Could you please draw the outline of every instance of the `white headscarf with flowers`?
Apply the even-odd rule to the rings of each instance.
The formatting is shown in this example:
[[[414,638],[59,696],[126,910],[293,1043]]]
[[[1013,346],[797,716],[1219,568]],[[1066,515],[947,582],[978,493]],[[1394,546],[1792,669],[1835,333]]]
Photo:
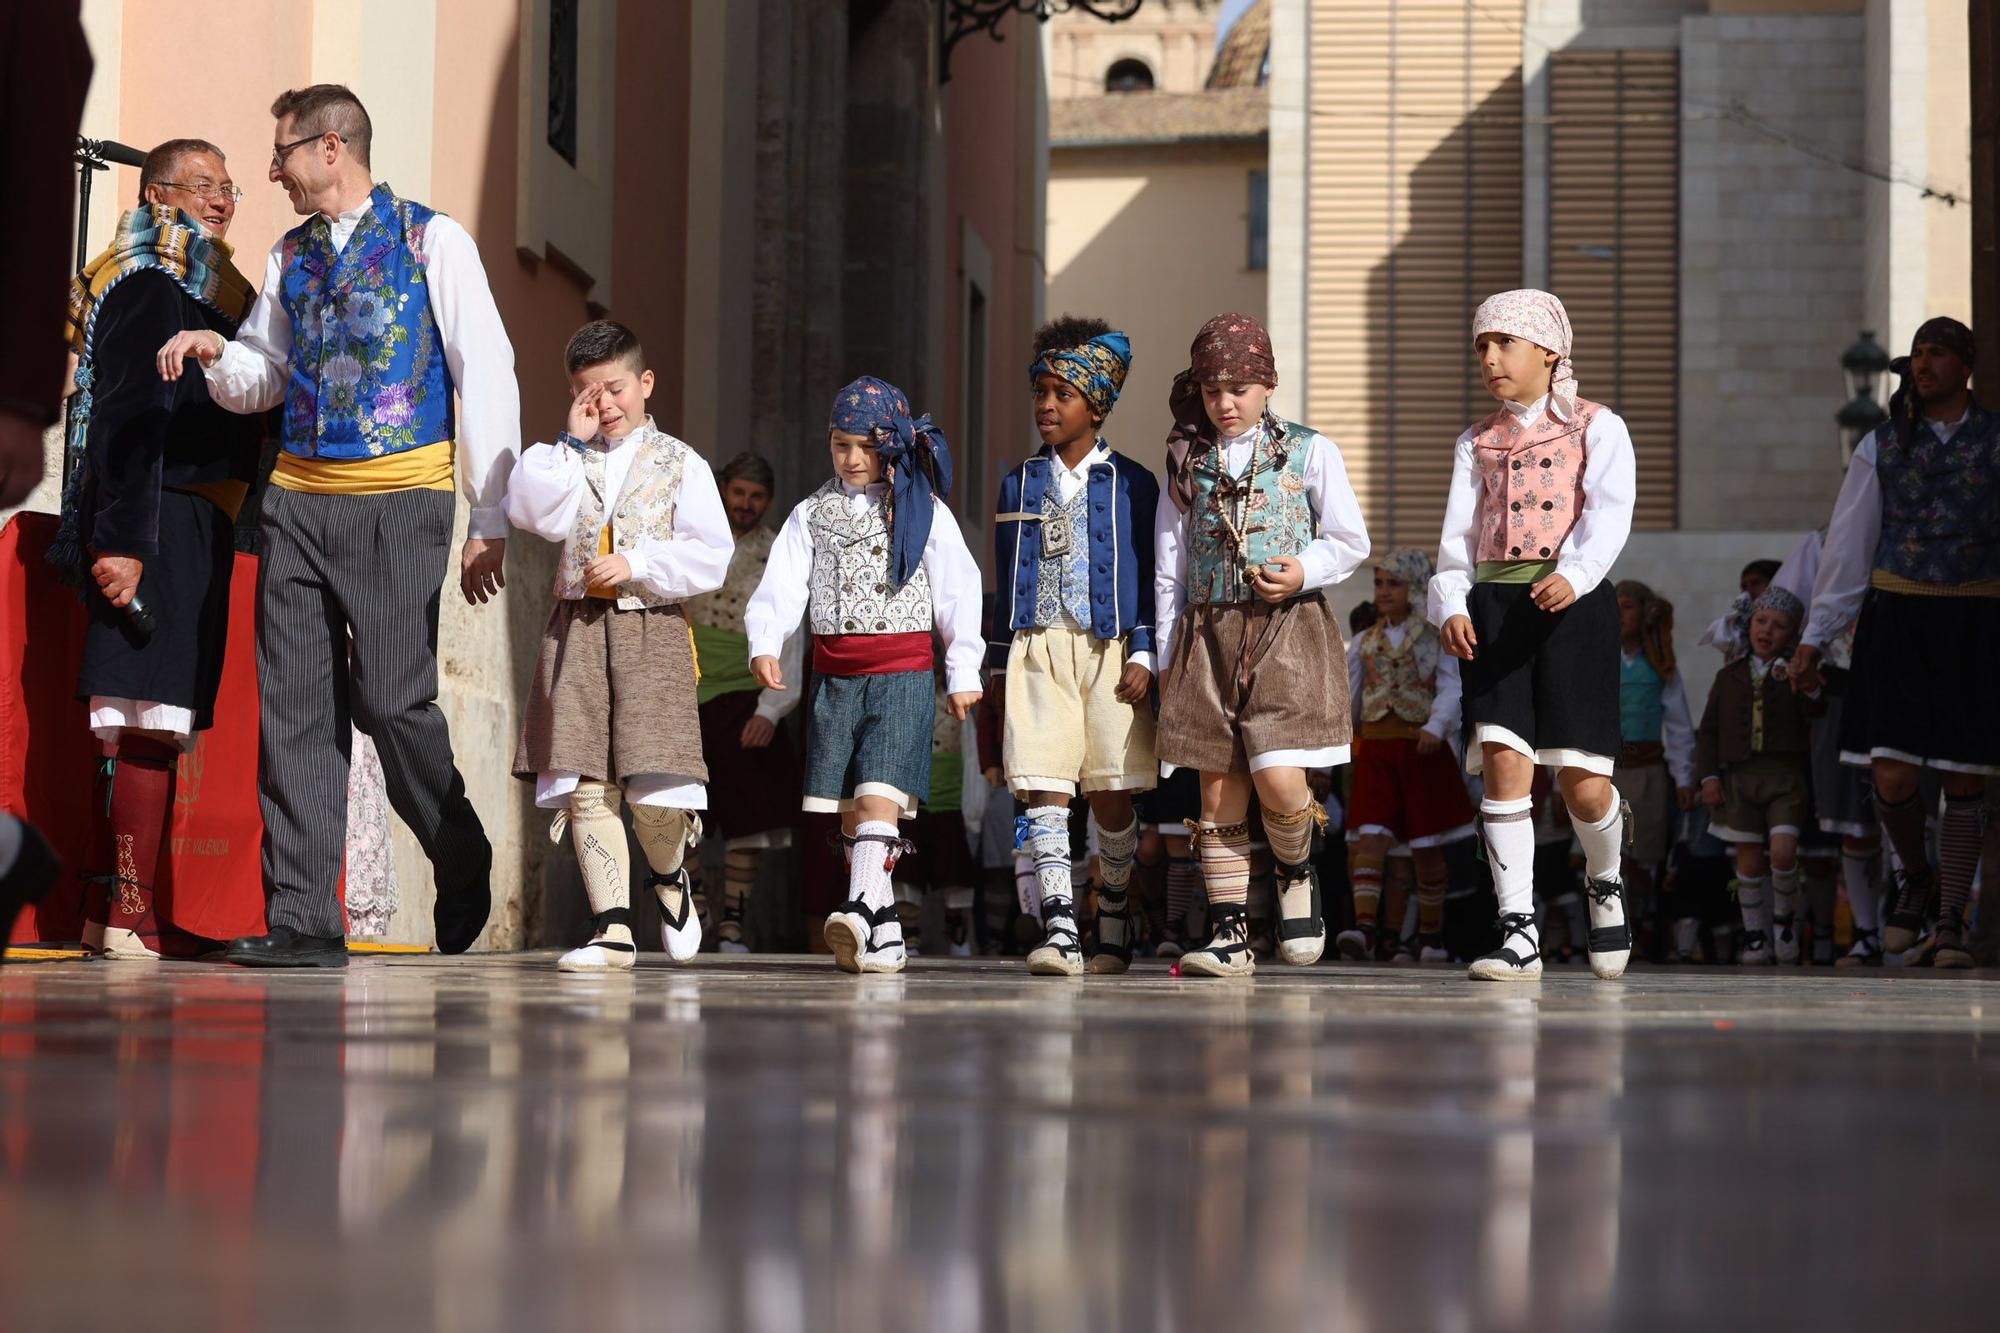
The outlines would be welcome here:
[[[1571,361],[1572,329],[1563,303],[1551,293],[1535,289],[1518,289],[1492,295],[1479,306],[1473,320],[1473,340],[1487,333],[1501,333],[1527,340],[1559,355],[1551,380],[1550,403],[1556,417],[1566,422],[1572,419],[1578,395],[1577,381]]]
[[[1435,571],[1433,558],[1428,552],[1417,548],[1402,548],[1375,562],[1374,567],[1406,583],[1411,617],[1416,624],[1426,621],[1426,596],[1429,583]]]

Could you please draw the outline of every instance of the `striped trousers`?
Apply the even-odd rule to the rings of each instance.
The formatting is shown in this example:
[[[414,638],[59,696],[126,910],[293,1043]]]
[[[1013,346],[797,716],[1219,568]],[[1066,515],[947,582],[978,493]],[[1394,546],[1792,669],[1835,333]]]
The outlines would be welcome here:
[[[259,794],[264,824],[263,867],[269,924],[324,938],[345,933],[337,889],[343,865],[351,723],[375,740],[393,809],[413,832],[435,868],[440,897],[488,877],[492,852],[454,762],[446,720],[437,705],[439,607],[453,530],[454,494],[444,490],[410,490],[373,495],[318,495],[271,486],[263,497],[256,636],[260,692]]]

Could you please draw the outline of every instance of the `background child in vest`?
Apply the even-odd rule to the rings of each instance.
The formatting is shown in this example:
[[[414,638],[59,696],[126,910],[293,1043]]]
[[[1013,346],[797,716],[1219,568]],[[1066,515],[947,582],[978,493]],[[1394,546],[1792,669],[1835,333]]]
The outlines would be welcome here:
[[[565,353],[573,395],[567,426],[555,443],[524,450],[509,487],[508,516],[515,526],[564,545],[556,576],[556,603],[545,630],[513,768],[517,776],[536,781],[536,805],[557,811],[552,837],[567,823],[593,917],[593,938],[558,962],[565,972],[632,968],[634,963],[627,839],[618,808],[622,791],[660,903],[663,944],[673,961],[686,961],[698,950],[702,932],[683,858],[699,836],[707,770],[700,742],[694,641],[683,602],[722,584],[733,552],[729,524],[709,465],[684,443],[658,430],[644,408],[655,383],[633,331],[612,321],[594,321],[574,334]]]
[[[1001,479],[995,537],[1003,622],[1012,639],[1008,663],[1004,767],[1009,787],[1027,808],[1024,830],[1040,889],[1045,936],[1026,961],[1034,975],[1076,975],[1085,968],[1075,913],[1069,838],[1070,800],[1080,793],[1090,805],[1100,832],[1102,882],[1093,973],[1122,973],[1130,963],[1132,934],[1127,894],[1140,832],[1132,795],[1153,787],[1158,775],[1151,705],[1154,577],[1151,520],[1159,499],[1153,473],[1108,447],[1099,432],[1116,402],[1132,357],[1128,338],[1101,321],[1066,316],[1037,331],[1029,375],[1041,450]]]
[[[1799,893],[1798,845],[1809,812],[1810,717],[1819,706],[1792,689],[1787,665],[1805,609],[1797,597],[1773,585],[1756,601],[1749,630],[1747,656],[1725,667],[1715,678],[1697,735],[1697,768],[1702,776],[1701,798],[1717,817],[1716,836],[1734,844],[1737,875],[1735,890],[1744,928],[1741,963],[1798,963],[1800,954],[1796,918]],[[1766,899],[1767,869],[1771,893]]]
[[[983,781],[975,774],[968,779],[968,748],[973,720],[952,717],[941,670],[936,684],[930,788],[909,826],[907,840],[913,851],[897,861],[892,877],[906,951],[913,956],[922,952],[922,921],[928,897],[937,896],[943,913],[944,943],[932,951],[958,958],[972,954],[974,885],[978,875],[969,838],[970,827],[977,827],[986,805],[973,785]]]
[[[1695,796],[1695,731],[1673,651],[1673,606],[1636,579],[1616,583],[1621,649],[1620,710],[1622,749],[1612,780],[1629,809],[1628,846],[1623,863],[1629,917],[1643,924],[1654,917],[1653,885],[1667,858],[1677,812],[1692,808]],[[1691,940],[1697,924],[1691,911],[1675,913],[1675,931]]]
[[[743,613],[764,572],[776,534],[763,521],[773,499],[774,473],[768,460],[747,451],[726,462],[717,475],[735,549],[722,587],[688,602],[702,674],[698,692],[704,753],[711,770],[709,834],[723,842],[723,895],[715,934],[718,952],[745,952],[748,906],[764,851],[789,846],[797,818],[801,776],[794,740],[781,729],[784,718],[797,706],[799,694],[762,690],[750,672]],[[780,670],[792,679],[802,675],[804,635],[788,638]],[[702,866],[694,865],[698,910],[708,919],[714,904],[703,892]]]
[[[1312,842],[1325,813],[1310,794],[1308,770],[1346,763],[1351,730],[1339,624],[1320,590],[1349,576],[1370,550],[1364,522],[1338,450],[1323,434],[1276,417],[1267,405],[1278,380],[1268,333],[1248,315],[1228,314],[1210,320],[1196,337],[1169,399],[1175,422],[1156,530],[1157,634],[1162,676],[1159,752],[1163,764],[1200,770],[1202,811],[1196,842],[1209,902],[1210,943],[1179,960],[1182,973],[1241,976],[1254,970],[1246,906],[1250,867],[1248,810],[1253,789],[1260,798],[1278,884],[1281,954],[1289,963],[1310,964],[1322,954],[1326,936]]]
[[[1478,979],[1531,979],[1540,975],[1539,941],[1533,916],[1531,789],[1537,764],[1554,768],[1585,856],[1590,898],[1592,968],[1602,978],[1621,975],[1631,950],[1620,873],[1623,817],[1611,776],[1620,749],[1617,604],[1604,578],[1629,536],[1637,477],[1631,439],[1618,415],[1579,396],[1570,358],[1572,331],[1561,301],[1544,291],[1520,290],[1491,296],[1474,315],[1474,347],[1483,380],[1501,407],[1460,436],[1457,445],[1429,610],[1448,651],[1461,660],[1465,717],[1472,728],[1467,767],[1485,773],[1480,815],[1500,909],[1501,945],[1470,969]]]
[[[906,957],[891,884],[894,863],[906,848],[896,822],[913,816],[929,789],[935,708],[933,627],[943,639],[949,712],[961,721],[981,698],[981,577],[946,501],[952,480],[949,446],[927,415],[913,419],[905,395],[887,382],[864,375],[836,394],[827,438],[834,476],[788,516],[745,617],[754,674],[765,689],[788,690],[780,660],[783,644],[805,614],[815,639],[804,809],[839,812],[850,852],[850,899],[826,918],[824,937],[842,971],[900,972]]]
[[[1447,878],[1443,844],[1473,832],[1473,812],[1450,740],[1458,731],[1459,685],[1456,659],[1442,652],[1436,630],[1423,619],[1423,601],[1434,566],[1423,551],[1405,549],[1377,562],[1373,573],[1377,622],[1353,641],[1349,651],[1351,693],[1358,721],[1348,809],[1348,824],[1358,835],[1353,863],[1355,925],[1336,940],[1342,955],[1355,960],[1373,957],[1385,864],[1394,844],[1407,844],[1414,867],[1418,913],[1417,933],[1423,961],[1446,961],[1442,935]],[[1384,922],[1400,939],[1406,899],[1399,894]]]

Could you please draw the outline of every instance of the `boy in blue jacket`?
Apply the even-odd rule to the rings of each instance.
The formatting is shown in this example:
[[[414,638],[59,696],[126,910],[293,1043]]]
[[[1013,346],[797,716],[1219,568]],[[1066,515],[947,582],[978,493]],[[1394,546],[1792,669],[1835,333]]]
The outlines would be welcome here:
[[[1154,559],[1151,521],[1159,491],[1152,472],[1109,448],[1099,433],[1121,390],[1131,359],[1129,338],[1100,321],[1065,316],[1037,331],[1030,377],[1041,450],[1002,479],[995,525],[1000,616],[1012,639],[1006,674],[1003,768],[1009,787],[1027,807],[1020,835],[1031,855],[1042,898],[1045,940],[1027,956],[1031,974],[1076,975],[1084,970],[1073,899],[1068,805],[1080,792],[1098,822],[1101,883],[1092,973],[1120,973],[1130,964],[1132,935],[1127,894],[1139,834],[1132,794],[1154,787],[1158,772],[1151,705]]]

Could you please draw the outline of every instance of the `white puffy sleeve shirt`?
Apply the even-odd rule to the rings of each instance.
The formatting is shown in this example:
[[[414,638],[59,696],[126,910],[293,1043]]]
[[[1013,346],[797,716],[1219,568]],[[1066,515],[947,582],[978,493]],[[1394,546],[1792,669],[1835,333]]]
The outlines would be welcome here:
[[[495,303],[473,238],[458,221],[438,213],[425,228],[421,253],[430,305],[458,396],[456,464],[460,490],[470,505],[469,538],[505,538],[508,532],[506,500],[508,482],[520,451],[520,408],[511,343]],[[262,412],[284,401],[293,328],[281,302],[282,239],[268,255],[262,287],[235,340],[226,342],[221,357],[203,371],[212,397],[225,408],[240,413]],[[335,249],[343,249],[371,202],[366,201],[334,218],[330,229]]]
[[[1340,452],[1329,438],[1315,433],[1308,442],[1303,476],[1317,522],[1317,535],[1300,555],[1304,576],[1301,594],[1339,583],[1363,564],[1371,549],[1361,509],[1348,478]],[[1170,481],[1162,486],[1155,517],[1155,657],[1163,672],[1172,661],[1172,639],[1179,616],[1187,601],[1187,535],[1191,514],[1184,514],[1173,501]],[[1249,464],[1256,433],[1255,427],[1225,442],[1224,463],[1232,477],[1242,477]]]
[[[1622,551],[1630,532],[1636,495],[1636,458],[1627,426],[1617,414],[1605,408],[1594,415],[1585,438],[1584,500],[1581,513],[1559,549],[1555,573],[1564,576],[1579,599],[1598,587]],[[1468,615],[1467,605],[1476,570],[1477,526],[1482,496],[1482,479],[1474,461],[1474,430],[1469,429],[1458,438],[1434,578],[1429,585],[1428,615],[1440,630],[1454,616]],[[1547,404],[1546,397],[1525,407],[1509,402],[1507,407],[1528,422],[1538,418]]]

